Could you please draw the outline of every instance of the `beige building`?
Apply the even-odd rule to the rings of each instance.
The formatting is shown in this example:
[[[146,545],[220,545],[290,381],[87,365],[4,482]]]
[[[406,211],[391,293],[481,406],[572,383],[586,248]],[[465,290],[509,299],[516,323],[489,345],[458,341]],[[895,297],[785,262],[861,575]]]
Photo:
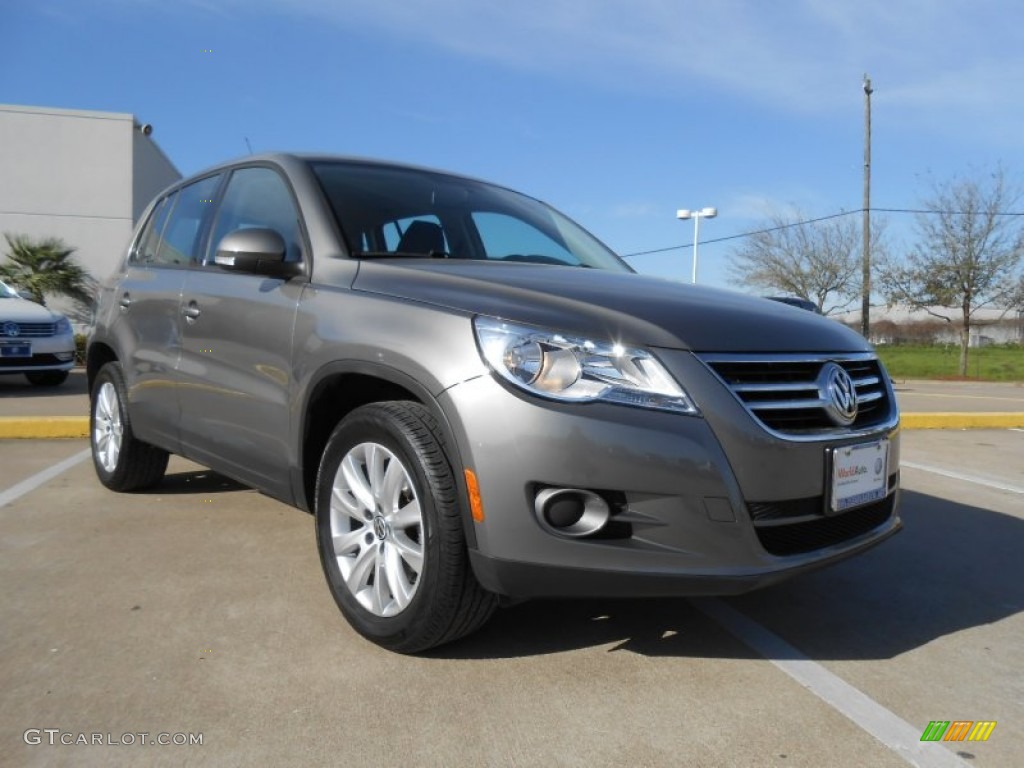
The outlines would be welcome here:
[[[903,306],[887,307],[883,306],[872,306],[870,315],[871,329],[870,342],[877,344],[905,343],[946,344],[959,344],[962,325],[962,312],[958,309],[937,306],[919,310]],[[1024,312],[1019,310],[982,307],[974,312],[971,325],[969,345],[974,347],[1006,343],[1024,343]],[[861,322],[860,309],[831,316],[836,320],[859,330]]]
[[[152,138],[152,130],[130,114],[5,105],[0,105],[0,232],[34,237],[58,237],[77,249],[76,257],[95,279],[102,279],[117,266],[138,217],[156,193],[182,176]],[[6,241],[0,240],[0,256],[6,254]]]

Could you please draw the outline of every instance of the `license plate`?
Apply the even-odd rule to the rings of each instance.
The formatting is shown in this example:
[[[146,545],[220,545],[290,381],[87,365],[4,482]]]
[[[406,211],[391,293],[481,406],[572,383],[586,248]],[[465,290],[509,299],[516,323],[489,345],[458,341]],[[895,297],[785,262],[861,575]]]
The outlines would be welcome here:
[[[0,357],[6,357],[23,358],[32,356],[31,343],[6,343],[0,345]]]
[[[885,498],[887,490],[889,440],[883,439],[870,443],[850,446],[834,449],[832,453],[832,481],[831,508],[834,513],[869,503]]]

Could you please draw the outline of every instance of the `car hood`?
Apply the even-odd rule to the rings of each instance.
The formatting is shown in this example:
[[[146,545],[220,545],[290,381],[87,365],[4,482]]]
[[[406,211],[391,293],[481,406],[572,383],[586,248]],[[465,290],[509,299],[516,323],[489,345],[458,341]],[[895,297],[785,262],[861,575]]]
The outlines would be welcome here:
[[[524,323],[564,332],[646,346],[692,350],[696,352],[855,352],[871,350],[864,338],[835,321],[790,306],[736,292],[700,287],[643,275],[574,267],[476,261],[380,259],[362,261],[352,289]]]
[[[0,324],[7,322],[28,323],[56,322],[58,316],[45,307],[25,299],[13,298],[0,298]]]

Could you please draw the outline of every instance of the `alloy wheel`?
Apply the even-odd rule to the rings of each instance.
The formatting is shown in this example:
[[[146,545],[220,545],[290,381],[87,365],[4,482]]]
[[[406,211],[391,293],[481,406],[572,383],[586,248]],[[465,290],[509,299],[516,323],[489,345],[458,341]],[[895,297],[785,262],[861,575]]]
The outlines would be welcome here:
[[[343,457],[333,481],[330,506],[330,528],[333,551],[343,582],[363,608],[380,617],[396,616],[410,604],[419,586],[424,565],[423,516],[419,499],[408,470],[392,451],[380,444],[365,442],[354,446]]]
[[[93,424],[92,437],[97,457],[104,470],[111,473],[116,470],[122,445],[123,425],[116,388],[112,382],[108,381],[103,383],[97,395]]]

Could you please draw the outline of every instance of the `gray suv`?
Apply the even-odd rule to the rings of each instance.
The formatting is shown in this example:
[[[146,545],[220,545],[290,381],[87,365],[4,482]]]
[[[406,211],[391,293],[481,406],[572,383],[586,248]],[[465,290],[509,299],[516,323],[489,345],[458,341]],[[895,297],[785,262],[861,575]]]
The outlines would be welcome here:
[[[116,491],[138,491],[159,484],[171,453],[183,455],[315,515],[316,538],[327,583],[341,611],[359,633],[388,649],[415,653],[463,636],[482,626],[502,599],[562,596],[708,595],[745,592],[861,552],[901,528],[898,512],[899,416],[889,378],[865,339],[835,322],[772,301],[641,276],[579,226],[538,200],[473,179],[421,168],[339,157],[267,154],[217,166],[164,191],[146,211],[121,267],[103,285],[87,353],[94,465],[102,484]]]

